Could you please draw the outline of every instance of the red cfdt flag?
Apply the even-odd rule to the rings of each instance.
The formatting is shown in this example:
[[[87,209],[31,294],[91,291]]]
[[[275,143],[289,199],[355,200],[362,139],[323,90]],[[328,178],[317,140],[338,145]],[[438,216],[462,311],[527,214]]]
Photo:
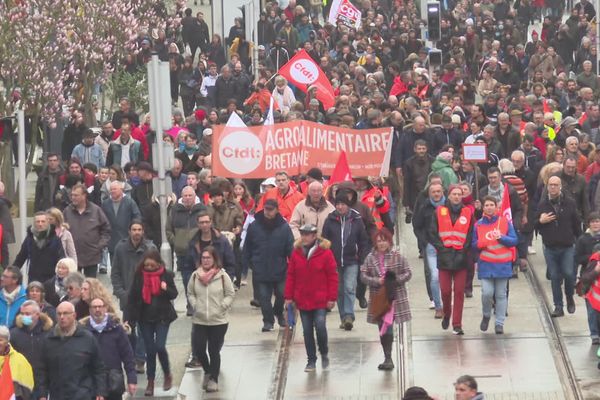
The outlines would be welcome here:
[[[309,87],[314,85],[317,89],[316,98],[322,103],[325,110],[334,106],[335,102],[334,90],[326,75],[308,54],[305,50],[300,50],[295,56],[279,69],[278,73],[305,93],[307,93]]]
[[[331,185],[335,183],[349,181],[353,180],[345,151],[341,151],[340,155],[334,169],[332,173],[328,184]]]

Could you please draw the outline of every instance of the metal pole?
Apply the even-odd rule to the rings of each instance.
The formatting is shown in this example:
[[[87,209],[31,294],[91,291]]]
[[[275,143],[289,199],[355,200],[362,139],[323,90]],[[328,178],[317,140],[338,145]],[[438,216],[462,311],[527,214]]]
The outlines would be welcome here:
[[[260,0],[252,0],[251,4],[252,18],[251,16],[252,24],[252,29],[253,51],[252,57],[253,63],[253,71],[255,79],[258,83],[259,75],[258,47],[258,32],[257,25],[260,18]]]
[[[160,108],[160,100],[161,96],[170,96],[170,93],[161,93],[159,59],[157,54],[152,54],[151,65],[153,73],[152,80],[148,83],[152,85],[154,90],[150,92],[152,96],[149,100],[153,107],[156,111],[152,117],[155,121],[158,169],[158,183],[159,192],[157,196],[159,200],[160,212],[161,246],[160,250],[161,256],[166,266],[172,267],[172,252],[167,239],[166,232],[167,210],[165,180],[165,159],[163,142],[164,124]]]
[[[25,139],[25,116],[23,110],[17,110],[18,130],[18,168],[19,190],[19,226],[22,240],[26,237],[27,221],[27,210],[26,197],[27,193],[26,170]]]

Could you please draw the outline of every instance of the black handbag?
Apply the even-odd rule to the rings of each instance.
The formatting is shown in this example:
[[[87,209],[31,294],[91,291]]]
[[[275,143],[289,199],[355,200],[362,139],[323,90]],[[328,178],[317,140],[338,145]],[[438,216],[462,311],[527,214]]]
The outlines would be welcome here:
[[[121,369],[109,369],[107,375],[107,391],[110,396],[117,396],[121,395],[126,391],[123,372]]]

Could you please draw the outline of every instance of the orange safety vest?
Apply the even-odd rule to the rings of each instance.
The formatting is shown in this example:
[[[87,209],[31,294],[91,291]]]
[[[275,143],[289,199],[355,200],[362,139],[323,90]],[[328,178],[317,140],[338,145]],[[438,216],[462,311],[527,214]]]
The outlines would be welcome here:
[[[594,282],[587,293],[586,293],[585,297],[589,302],[593,309],[597,311],[600,311],[600,284],[599,282],[600,278],[599,276]]]
[[[485,244],[480,253],[480,259],[487,262],[498,263],[513,262],[513,253],[511,249],[503,245],[497,240],[493,238],[492,233],[497,230],[503,235],[506,235],[508,231],[508,222],[505,217],[499,215],[497,223],[487,224],[478,223],[476,227],[477,233],[478,243]]]
[[[453,248],[456,250],[462,250],[465,244],[470,226],[472,215],[471,209],[467,207],[462,207],[460,215],[453,226],[449,209],[444,206],[437,207],[438,234],[444,246],[448,248]]]

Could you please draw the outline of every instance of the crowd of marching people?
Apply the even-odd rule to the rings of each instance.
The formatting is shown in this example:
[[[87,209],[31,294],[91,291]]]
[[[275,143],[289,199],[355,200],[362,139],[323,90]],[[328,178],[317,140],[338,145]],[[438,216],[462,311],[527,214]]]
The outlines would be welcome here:
[[[293,0],[283,7],[267,1],[258,23],[258,71],[251,71],[252,48],[245,35],[244,19],[237,19],[227,38],[210,34],[203,14],[181,9],[182,26],[139,36],[139,49],[124,61],[130,73],[144,67],[153,51],[171,65],[172,128],[162,134],[153,130],[150,114],[140,115],[124,97],[110,119],[88,128],[81,110],[72,110],[60,153],[48,153],[36,183],[33,221],[16,255],[8,254],[8,243],[15,242],[9,206],[0,184],[0,233],[2,273],[0,300],[0,377],[12,376],[16,399],[120,399],[125,392],[136,393],[137,373],[147,373],[146,396],[153,396],[158,360],[163,372],[163,390],[174,385],[167,345],[170,324],[178,317],[172,301],[182,295],[187,299],[186,313],[192,323],[190,368],[204,369],[203,390],[218,392],[222,348],[236,291],[252,285],[251,305],[261,309],[263,333],[287,326],[286,309],[297,310],[303,329],[308,372],[329,368],[329,354],[326,319],[336,307],[340,330],[353,331],[356,306],[368,310],[367,321],[377,326],[384,358],[378,369],[393,370],[393,328],[412,318],[406,286],[417,267],[393,243],[399,217],[412,226],[427,283],[419,289],[428,293],[432,318],[440,319],[441,329],[464,335],[462,316],[465,299],[473,297],[473,279],[481,280],[481,330],[503,335],[507,318],[509,281],[528,268],[537,235],[541,241],[552,292],[552,318],[576,312],[575,295],[585,297],[591,343],[600,346],[600,115],[593,5],[587,0],[576,3],[552,0],[442,0],[440,64],[432,63],[415,1],[364,0],[355,4],[363,15],[360,28],[324,22],[331,4]],[[212,174],[213,133],[235,115],[249,126],[262,126],[270,110],[275,123],[302,120],[354,129],[391,128],[390,177],[370,177],[351,170],[354,179],[335,181],[315,167],[296,177],[283,170],[266,179],[230,179]],[[325,109],[314,86],[299,90],[276,72],[303,48],[332,83],[335,105]],[[157,173],[149,146],[159,140],[171,146],[174,156],[167,219],[162,220],[152,181]],[[459,399],[483,399],[473,378],[465,375],[454,384]],[[486,145],[486,160],[477,163],[465,157],[462,144]],[[168,266],[160,256],[162,224],[176,260]],[[425,391],[416,387],[404,399],[430,399]],[[109,274],[112,290],[103,285],[96,274]],[[177,288],[174,274],[181,274],[183,290]],[[528,29],[534,21],[541,21],[541,31]]]

